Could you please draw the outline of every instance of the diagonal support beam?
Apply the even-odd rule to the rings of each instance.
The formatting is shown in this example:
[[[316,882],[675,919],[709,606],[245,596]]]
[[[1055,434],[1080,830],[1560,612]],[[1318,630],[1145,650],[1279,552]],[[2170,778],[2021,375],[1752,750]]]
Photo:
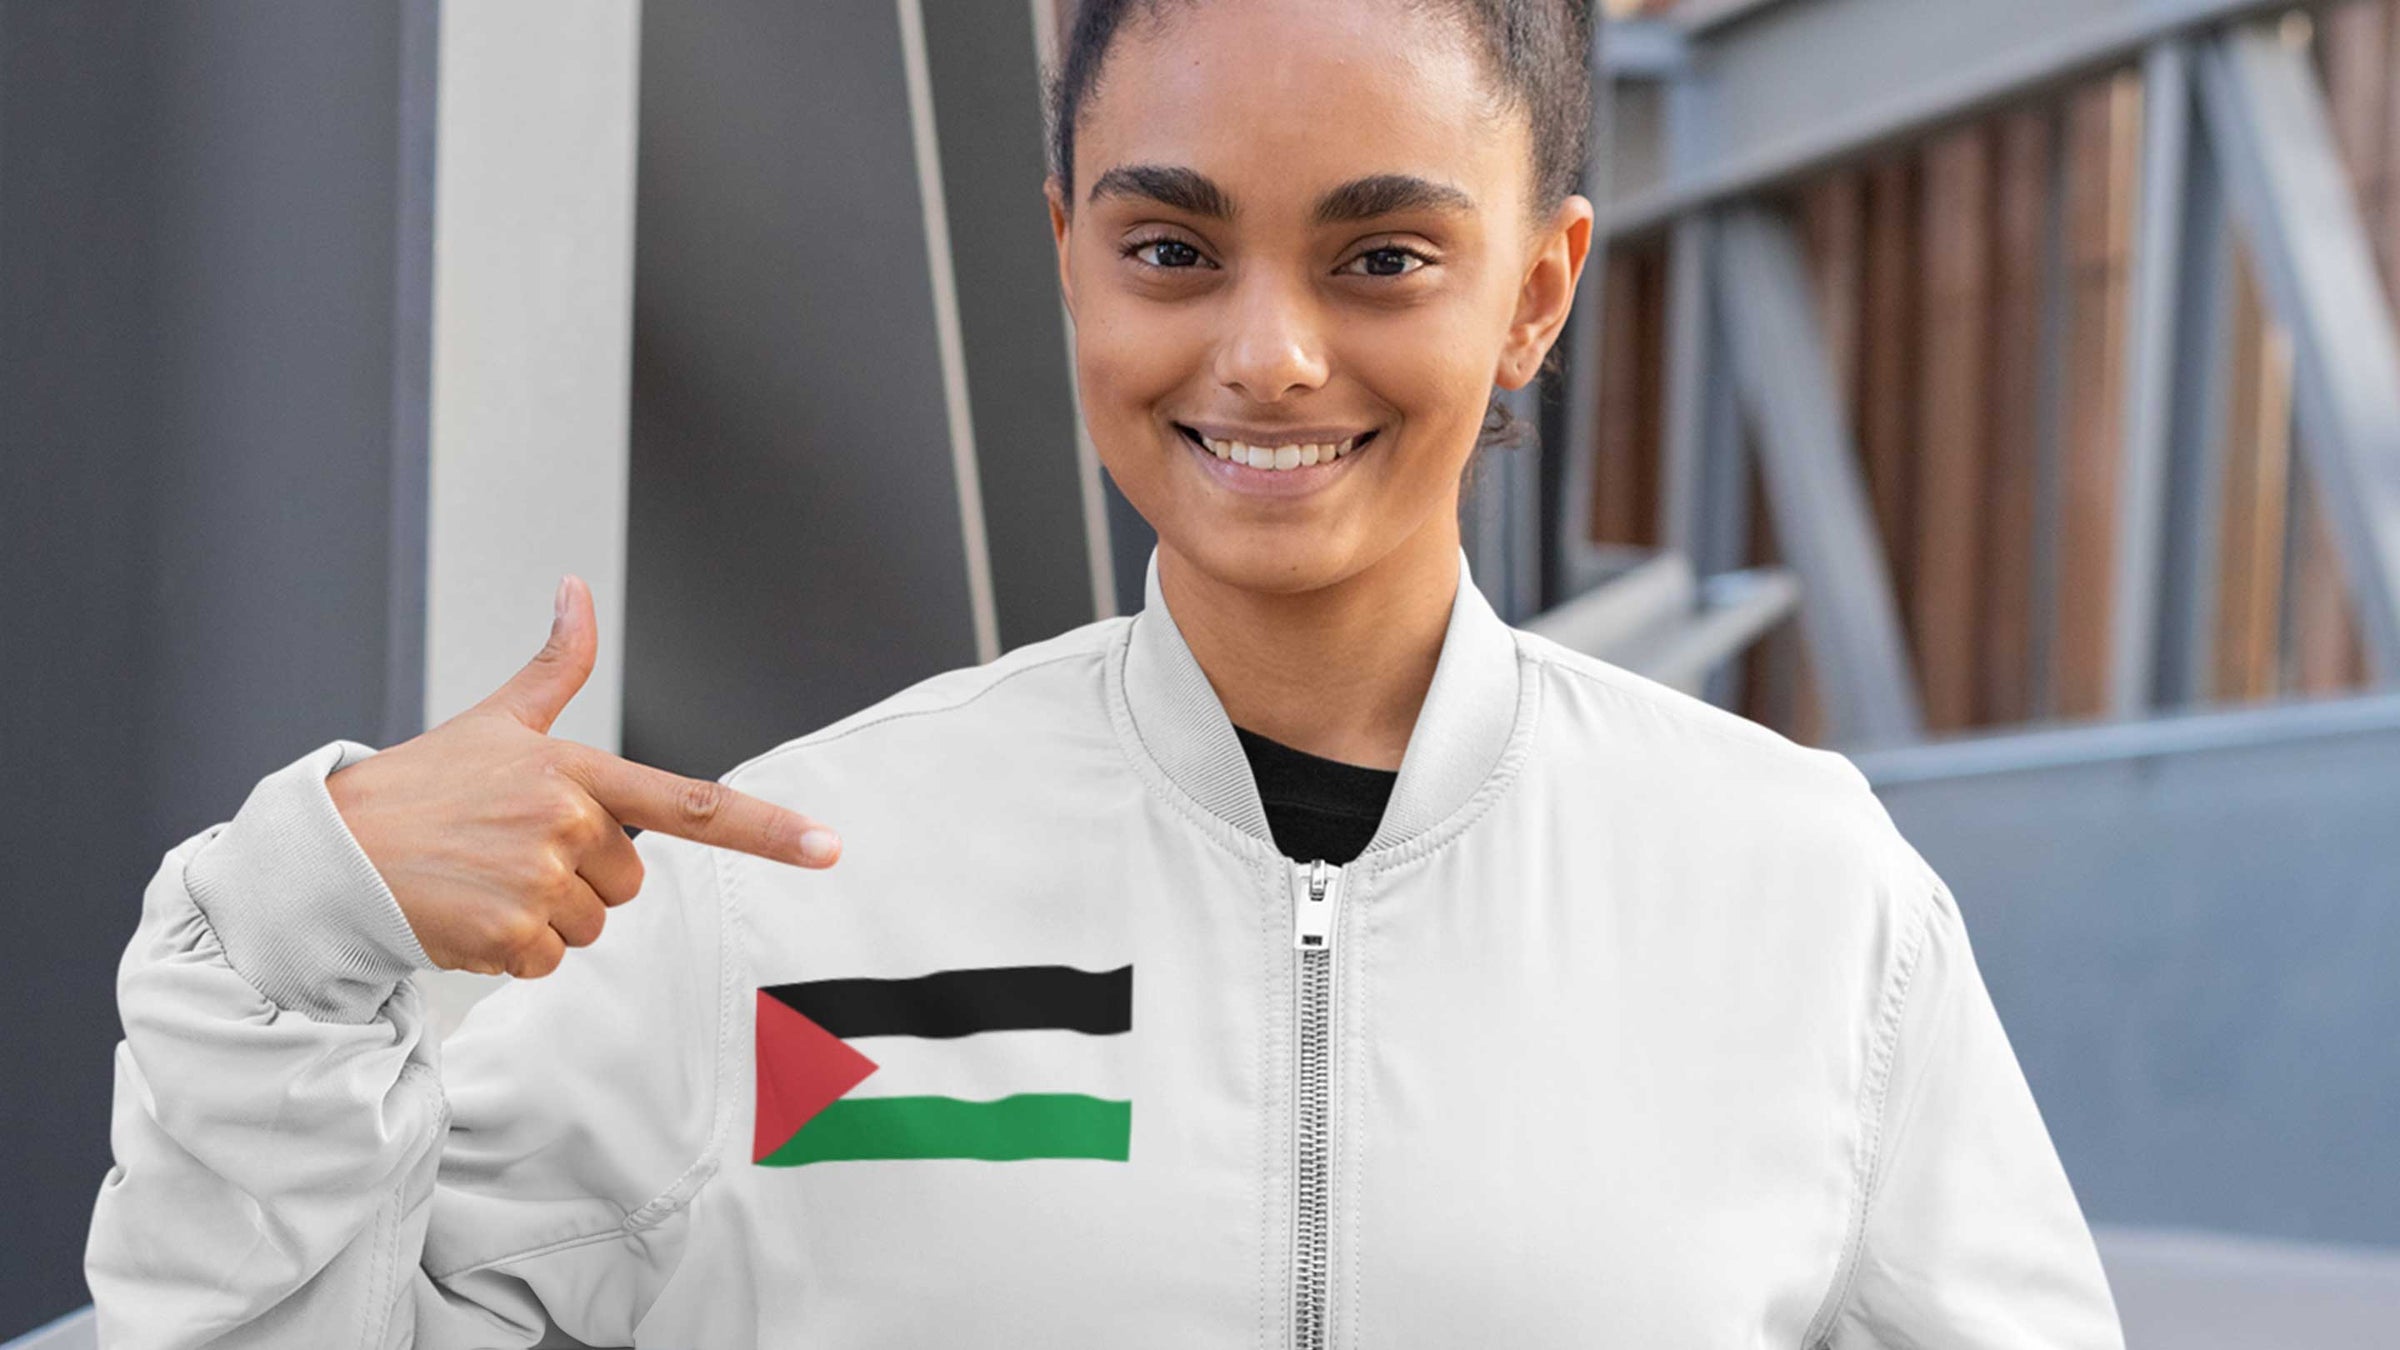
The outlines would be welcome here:
[[[1799,620],[1823,684],[1834,733],[1847,744],[1886,744],[1920,739],[1923,725],[1920,699],[1886,562],[1881,554],[1850,426],[1840,403],[1812,307],[1800,247],[1788,222],[1763,207],[1744,206],[1726,209],[1717,228],[1716,311],[1723,321],[1735,386],[1757,443],[1766,493],[1782,549],[1806,589]]]
[[[2116,717],[2138,717],[2150,711],[2156,684],[2159,652],[2155,640],[2159,616],[2175,385],[2190,145],[2191,103],[2188,47],[2172,39],[2150,49],[2144,63],[2143,145],[2138,245],[2134,252],[2131,288],[2122,484],[2110,614],[2110,707]]]
[[[2304,50],[2287,42],[2271,27],[2253,26],[2227,31],[2202,46],[2200,68],[2203,109],[2212,141],[2221,153],[2232,212],[2249,243],[2270,305],[2292,334],[2300,439],[2335,533],[2372,661],[2384,681],[2400,677],[2400,339],[2330,127],[2325,98]]]

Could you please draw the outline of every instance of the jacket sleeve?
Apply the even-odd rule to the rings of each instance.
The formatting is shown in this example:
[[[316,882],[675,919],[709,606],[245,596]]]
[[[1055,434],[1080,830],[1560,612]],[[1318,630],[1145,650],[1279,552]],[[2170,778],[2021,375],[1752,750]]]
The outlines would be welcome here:
[[[102,1342],[120,1350],[160,1347],[495,1347],[622,1345],[679,1256],[683,1207],[708,1174],[723,1016],[713,865],[699,846],[647,832],[635,840],[646,867],[641,895],[612,912],[601,938],[542,980],[510,982],[475,1007],[446,1045],[436,1035],[414,973],[431,967],[388,888],[335,809],[323,779],[375,750],[348,740],[330,742],[261,781],[236,814],[171,848],[145,890],[141,920],[120,965],[111,1165],[96,1200],[85,1260]]]
[[[1959,908],[1940,878],[1909,848],[1911,889],[1926,901],[1916,909],[1917,936],[1900,948],[1896,1011],[1879,1046],[1885,1079],[1869,1128],[1871,1156],[1862,1220],[1826,1343],[1838,1350],[2123,1350],[2119,1321],[2092,1238],[1976,964]]]

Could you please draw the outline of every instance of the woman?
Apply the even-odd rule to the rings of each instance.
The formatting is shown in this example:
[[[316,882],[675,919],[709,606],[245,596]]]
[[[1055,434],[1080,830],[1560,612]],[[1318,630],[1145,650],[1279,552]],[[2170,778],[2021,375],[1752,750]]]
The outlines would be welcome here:
[[[1158,531],[1143,608],[930,680],[699,784],[544,735],[594,659],[589,596],[570,581],[544,653],[480,707],[388,751],[337,740],[266,779],[234,817],[168,852],[123,967],[115,1159],[96,1210],[88,1267],[109,1345],[972,1345],[2114,1347],[2112,1306],[2080,1214],[1976,971],[1957,907],[1848,762],[1502,624],[1472,585],[1456,533],[1457,493],[1493,388],[1532,380],[1563,325],[1590,240],[1592,205],[1571,192],[1587,105],[1584,15],[1566,0],[1087,0],[1054,83],[1050,207],[1088,426],[1115,480]],[[410,973],[432,965],[519,974],[437,1046]]]

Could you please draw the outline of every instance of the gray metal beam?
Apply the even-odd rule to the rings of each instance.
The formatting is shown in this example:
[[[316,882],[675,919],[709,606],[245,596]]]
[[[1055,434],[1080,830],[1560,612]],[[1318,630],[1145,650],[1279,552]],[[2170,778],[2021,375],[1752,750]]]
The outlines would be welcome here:
[[[1790,3],[1790,0],[1683,0],[1671,13],[1671,22],[1686,32],[1695,33],[1718,27],[1776,5]]]
[[[1599,456],[1604,348],[1609,339],[1602,311],[1607,267],[1607,242],[1596,235],[1578,282],[1578,292],[1562,342],[1565,367],[1557,443],[1544,445],[1543,455],[1561,457],[1561,485],[1549,534],[1548,601],[1561,603],[1601,583],[1616,570],[1611,552],[1590,542],[1590,516]],[[1612,141],[1610,101],[1595,98],[1581,191],[1594,202],[1606,199]],[[1603,23],[1594,26],[1592,59],[1595,69],[1605,69],[1631,24]]]
[[[1704,584],[1702,608],[1624,657],[1621,663],[1647,677],[1692,694],[1701,690],[1717,673],[1734,665],[1733,659],[1796,609],[1801,595],[1800,581],[1786,568],[1770,567],[1719,574]]]
[[[1595,69],[1610,78],[1659,79],[1680,74],[1687,66],[1689,50],[1684,30],[1673,22],[1653,19],[1610,21],[1595,28],[1607,35]]]
[[[1799,580],[1786,569],[1773,567],[1724,572],[1701,583],[1685,555],[1661,552],[1610,581],[1522,624],[1527,630],[1696,695],[1713,674],[1796,608],[1800,595]]]
[[[1590,531],[1600,444],[1602,347],[1611,339],[1600,316],[1600,295],[1606,259],[1595,253],[1584,272],[1565,338],[1565,374],[1561,436],[1557,443],[1543,446],[1543,454],[1561,457],[1561,485],[1550,532],[1552,599],[1563,602],[1605,581],[1613,571],[1610,552],[1591,542]]]
[[[2352,743],[2372,736],[2400,740],[2400,693],[2371,694],[2175,712],[2130,722],[2089,721],[1972,733],[1914,745],[1879,748],[1857,754],[1853,761],[1877,790],[1909,784],[1960,781],[1996,775],[2257,749],[2280,750],[2311,742]],[[2243,794],[2240,780],[2227,780],[2222,789],[2229,798]]]
[[[2173,708],[2207,702],[2213,689],[2221,520],[2224,491],[2224,434],[2229,411],[2222,383],[2231,355],[2234,253],[2220,166],[2203,118],[2191,122],[2183,196],[2175,351],[2172,366],[2159,569],[2162,579],[2155,632],[2157,657],[2153,693],[2158,708]]]
[[[1604,583],[1525,622],[1520,626],[1579,652],[1608,659],[1660,625],[1675,621],[1691,612],[1698,586],[1689,558],[1679,553],[1661,552]]]
[[[2119,514],[2110,611],[2110,710],[2117,718],[2142,716],[2152,706],[2159,655],[2155,643],[2161,591],[2169,452],[2173,423],[2187,173],[2193,115],[2189,48],[2182,39],[2157,44],[2145,55],[2142,166],[2139,203],[2139,235],[2133,255],[2129,302],[2126,397]]]
[[[2268,27],[2249,27],[2222,34],[2201,48],[2201,85],[2210,132],[2223,157],[2232,210],[2247,239],[2269,304],[2293,335],[2295,399],[2304,455],[2335,535],[2368,649],[2382,679],[2400,678],[2400,341],[2329,123],[2325,102],[2307,53]]]
[[[2026,656],[2031,678],[2026,708],[2033,717],[2051,716],[2057,705],[2054,653],[2059,625],[2066,437],[2071,284],[2067,213],[2071,185],[2069,159],[2054,121],[2042,246],[2033,487],[2033,521],[2030,541],[2029,641]]]
[[[2157,42],[2239,18],[2293,8],[2291,0],[2007,0],[2007,4],[1908,0],[1783,0],[1779,3],[1720,5],[1685,26],[1685,66],[1672,88],[1691,97],[1667,99],[1666,152],[1655,182],[1618,181],[1618,193],[1602,204],[1601,229],[1606,237],[1653,228],[1681,214],[1721,202],[2134,57]]]
[[[1760,454],[1763,477],[1783,553],[1807,588],[1799,620],[1822,680],[1833,733],[1846,744],[1863,745],[1918,740],[1923,724],[1919,696],[1885,559],[1880,552],[1852,435],[1816,325],[1799,245],[1788,221],[1760,207],[1736,207],[1724,213],[1719,223],[1718,313],[1724,323],[1734,379]]]
[[[1713,371],[1703,396],[1698,504],[1702,524],[1696,534],[1694,558],[1703,579],[1737,570],[1750,561],[1748,547],[1751,531],[1750,463],[1740,397],[1730,371],[1733,364],[1727,326],[1716,308],[1721,294],[1712,286],[1710,310],[1714,338]],[[1743,700],[1746,671],[1738,664],[1724,664],[1709,672],[1700,696],[1722,708],[1737,708]],[[1726,276],[1721,267],[1714,274],[1720,286]]]
[[[1516,624],[1540,609],[1541,515],[1537,387],[1530,384],[1518,390],[1500,392],[1498,402],[1516,419],[1520,440],[1483,449],[1460,503],[1461,542],[1469,557],[1477,584],[1503,619]]]
[[[1664,550],[1692,557],[1696,566],[1706,568],[1702,544],[1709,522],[1705,512],[1703,481],[1711,434],[1710,401],[1722,381],[1711,380],[1720,354],[1712,296],[1716,226],[1706,215],[1696,215],[1677,221],[1669,242],[1665,345],[1659,517],[1659,543]]]
[[[1733,383],[1723,374],[1729,362],[1714,292],[1719,272],[1716,223],[1703,213],[1677,221],[1669,242],[1664,420],[1658,512],[1661,548],[1688,557],[1698,575],[1706,576],[1743,566],[1748,519],[1741,418]],[[1720,706],[1732,707],[1740,697],[1738,668],[1727,666],[1712,672],[1703,696]]]

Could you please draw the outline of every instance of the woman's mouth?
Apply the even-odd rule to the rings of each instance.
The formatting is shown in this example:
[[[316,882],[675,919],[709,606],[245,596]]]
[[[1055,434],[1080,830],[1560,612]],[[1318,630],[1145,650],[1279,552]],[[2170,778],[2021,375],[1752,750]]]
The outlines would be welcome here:
[[[1373,429],[1338,441],[1296,442],[1266,445],[1208,437],[1191,427],[1177,423],[1176,428],[1188,441],[1226,463],[1268,472],[1290,472],[1346,457],[1372,440],[1377,433]]]
[[[1299,441],[1268,445],[1210,437],[1189,426],[1175,422],[1175,429],[1192,451],[1203,470],[1220,485],[1252,496],[1291,497],[1312,493],[1347,472],[1347,468],[1376,438],[1379,428],[1335,440]]]

